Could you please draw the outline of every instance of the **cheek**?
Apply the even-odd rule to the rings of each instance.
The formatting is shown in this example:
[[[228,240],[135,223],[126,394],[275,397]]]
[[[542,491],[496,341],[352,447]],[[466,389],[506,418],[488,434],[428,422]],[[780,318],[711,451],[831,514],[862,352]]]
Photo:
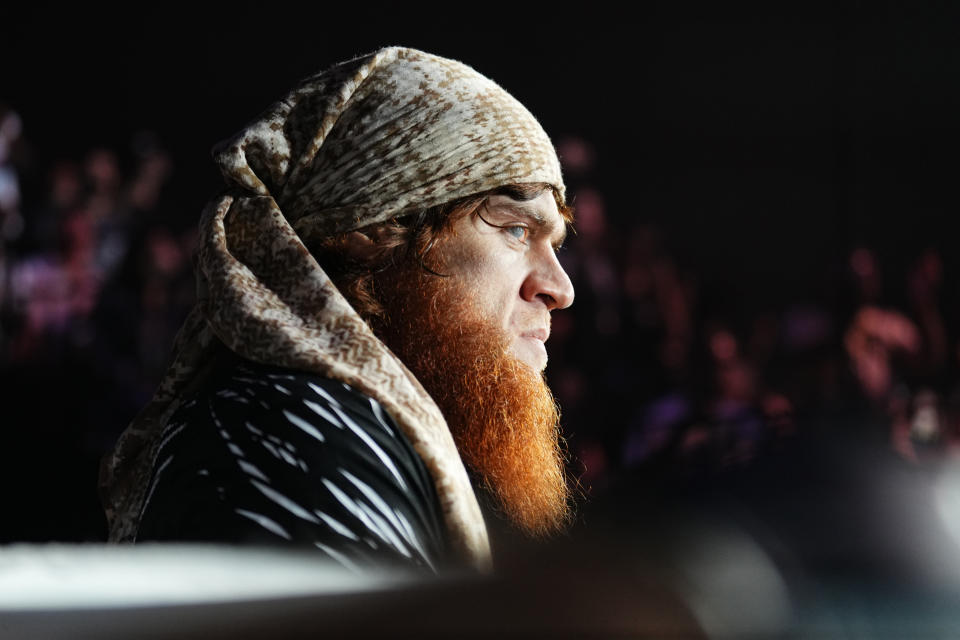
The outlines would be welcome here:
[[[463,290],[468,298],[464,303],[474,307],[475,311],[485,323],[505,330],[509,330],[520,324],[519,311],[517,304],[518,294],[512,287],[508,286],[506,279],[494,277],[473,277],[464,282]]]
[[[518,304],[519,298],[519,286],[509,271],[494,269],[487,273],[485,278],[479,283],[478,290],[491,316],[497,318],[500,324],[505,328],[512,326],[517,319],[513,317],[519,314]]]
[[[471,288],[473,304],[488,322],[506,328],[510,327],[514,322],[513,317],[516,311],[516,307],[509,292],[504,288],[496,286],[496,282],[486,281],[476,281]]]
[[[445,273],[456,279],[458,287],[469,300],[477,313],[490,324],[506,329],[510,328],[515,322],[512,316],[516,313],[520,292],[518,256],[513,252],[506,251],[496,244],[497,237],[477,236],[474,243],[465,243],[448,252]]]

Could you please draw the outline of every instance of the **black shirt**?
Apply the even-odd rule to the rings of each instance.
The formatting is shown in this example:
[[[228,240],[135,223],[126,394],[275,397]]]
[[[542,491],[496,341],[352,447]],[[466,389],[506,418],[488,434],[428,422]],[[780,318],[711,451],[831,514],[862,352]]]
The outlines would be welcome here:
[[[373,566],[405,565],[436,571],[446,553],[445,533],[434,486],[422,461],[388,413],[376,401],[345,384],[317,375],[228,357],[173,413],[163,433],[136,537],[137,541],[166,540],[309,545],[347,567],[359,570]]]

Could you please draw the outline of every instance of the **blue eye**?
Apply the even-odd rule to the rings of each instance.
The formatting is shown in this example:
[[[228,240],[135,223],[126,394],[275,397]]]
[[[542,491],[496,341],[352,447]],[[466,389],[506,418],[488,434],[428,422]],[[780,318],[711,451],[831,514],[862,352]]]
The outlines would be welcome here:
[[[525,241],[529,232],[528,227],[516,225],[518,226],[511,226],[503,227],[508,234],[521,241]]]

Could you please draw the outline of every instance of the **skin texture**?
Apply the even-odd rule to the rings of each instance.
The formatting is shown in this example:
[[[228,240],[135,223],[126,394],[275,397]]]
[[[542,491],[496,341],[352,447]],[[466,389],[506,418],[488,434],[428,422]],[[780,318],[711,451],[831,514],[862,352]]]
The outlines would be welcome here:
[[[508,352],[538,372],[542,372],[548,363],[545,343],[549,336],[551,311],[569,307],[575,298],[572,283],[557,259],[556,251],[566,235],[566,225],[559,212],[552,193],[544,190],[536,199],[521,202],[504,195],[491,196],[477,214],[459,218],[437,248],[447,275],[472,298],[474,307],[494,325],[502,328],[508,342]]]

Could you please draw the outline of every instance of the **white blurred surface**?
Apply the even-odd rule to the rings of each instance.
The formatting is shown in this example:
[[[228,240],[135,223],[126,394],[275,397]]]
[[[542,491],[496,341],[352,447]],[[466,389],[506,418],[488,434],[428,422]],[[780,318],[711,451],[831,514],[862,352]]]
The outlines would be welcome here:
[[[355,593],[398,586],[412,580],[411,576],[399,573],[377,572],[355,573],[327,559],[321,554],[307,551],[209,545],[162,544],[114,545],[16,544],[0,547],[0,612],[80,608],[107,608],[205,603],[311,595]]]

